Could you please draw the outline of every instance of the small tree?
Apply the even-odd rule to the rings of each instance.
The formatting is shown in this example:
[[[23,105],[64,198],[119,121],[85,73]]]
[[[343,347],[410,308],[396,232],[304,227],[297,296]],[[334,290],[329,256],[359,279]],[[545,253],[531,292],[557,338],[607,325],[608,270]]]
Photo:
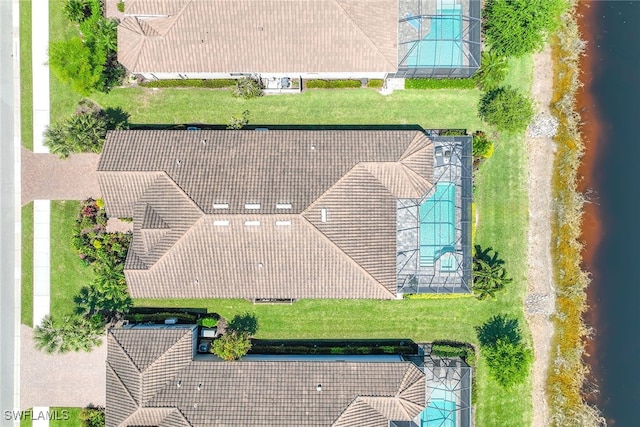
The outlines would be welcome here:
[[[489,255],[493,248],[482,249],[479,245],[475,245],[475,253],[473,261],[473,292],[477,295],[478,299],[483,300],[489,297],[495,297],[495,293],[504,289],[504,286],[512,282],[512,279],[507,277],[507,273],[504,267],[504,261],[498,258],[498,253],[494,251],[493,255]]]
[[[108,122],[102,113],[95,112],[76,114],[65,120],[54,123],[47,128],[44,134],[44,144],[49,148],[51,152],[62,158],[67,158],[71,153],[88,152],[99,153],[102,149],[106,135]]]
[[[234,96],[243,98],[248,99],[258,97],[263,94],[263,88],[261,82],[252,78],[246,77],[237,80],[236,85],[232,92]]]
[[[43,320],[41,324],[35,327],[33,338],[37,349],[44,351],[49,354],[54,353],[66,353],[70,351],[91,351],[93,348],[101,343],[101,336],[104,330],[104,326],[101,317],[95,315],[89,319],[75,316],[71,317],[66,317],[60,322],[55,321],[51,316],[46,316]]]
[[[560,15],[566,6],[566,0],[487,0],[484,9],[484,28],[488,44],[498,55],[519,57],[538,50],[543,46],[547,32],[551,30],[558,24]]]
[[[101,79],[102,68],[101,64],[96,64],[91,52],[80,37],[74,37],[68,40],[51,43],[49,50],[49,63],[51,70],[56,77],[62,82],[69,85],[74,91],[83,95],[87,95],[93,91],[98,85]]]
[[[531,363],[533,359],[532,351],[524,346],[520,343],[516,344],[507,341],[499,340],[492,346],[484,348],[485,357],[489,368],[490,375],[503,387],[507,388],[517,384],[523,383],[528,374]]]
[[[504,80],[508,71],[508,65],[507,58],[492,51],[483,51],[481,58],[481,66],[474,76],[474,80],[479,88],[485,90],[490,90],[499,86]]]
[[[211,349],[211,352],[222,359],[228,361],[235,361],[246,355],[251,348],[251,341],[248,335],[249,334],[237,332],[230,332],[215,340]]]
[[[499,130],[510,132],[515,132],[524,131],[533,117],[534,113],[531,100],[514,89],[510,88],[500,87],[484,94],[479,103],[479,117],[488,123],[495,126]]]

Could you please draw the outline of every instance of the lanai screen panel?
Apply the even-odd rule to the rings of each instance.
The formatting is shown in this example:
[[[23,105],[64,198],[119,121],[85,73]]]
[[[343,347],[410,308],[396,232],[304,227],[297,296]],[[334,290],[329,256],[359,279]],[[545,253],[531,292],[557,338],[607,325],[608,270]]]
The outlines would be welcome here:
[[[481,5],[479,0],[399,0],[398,45],[398,71],[393,77],[411,78],[416,77],[469,77],[480,67],[480,31],[481,27],[480,16]]]

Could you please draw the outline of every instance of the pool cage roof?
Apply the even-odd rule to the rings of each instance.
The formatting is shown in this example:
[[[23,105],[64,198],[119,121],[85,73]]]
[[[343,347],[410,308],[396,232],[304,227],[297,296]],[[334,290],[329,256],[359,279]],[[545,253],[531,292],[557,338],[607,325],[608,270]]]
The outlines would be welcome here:
[[[425,357],[424,369],[426,380],[426,396],[427,404],[426,409],[430,417],[428,427],[447,427],[451,426],[462,427],[469,427],[471,423],[471,413],[472,369],[460,359],[446,359],[433,356]]]
[[[438,136],[436,131],[431,131],[430,137],[434,144],[434,186],[422,199],[397,199],[397,292],[405,294],[426,293],[470,293],[472,286],[471,227],[472,181],[472,145],[470,136]],[[450,194],[442,196],[438,188],[441,184]],[[445,203],[444,207],[434,206],[435,199],[439,198],[447,200],[436,200]],[[455,202],[454,210],[446,207]]]
[[[402,78],[466,78],[474,74],[480,66],[481,44],[481,0],[399,0],[398,42],[398,72],[391,77]]]

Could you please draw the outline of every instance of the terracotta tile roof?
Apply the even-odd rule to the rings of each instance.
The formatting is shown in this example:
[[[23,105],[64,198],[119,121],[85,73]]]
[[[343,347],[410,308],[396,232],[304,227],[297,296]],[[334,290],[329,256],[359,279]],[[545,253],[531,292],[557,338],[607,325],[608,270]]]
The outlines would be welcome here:
[[[215,72],[396,72],[397,65],[397,2],[393,0],[222,0],[213,1],[167,0],[132,0],[125,3],[125,17],[118,28],[118,43],[119,61],[132,72],[210,73]]]
[[[425,376],[412,362],[318,361],[253,361],[223,362],[211,356],[190,361],[177,370],[173,359],[192,358],[193,349],[179,344],[190,334],[190,330],[182,329],[182,335],[168,328],[154,329],[112,329],[108,338],[106,423],[108,427],[127,425],[224,426],[252,425],[259,426],[387,426],[390,420],[412,420],[425,406]],[[180,358],[176,352],[173,358],[167,358],[167,351],[148,366],[158,366],[158,374],[155,378],[143,377],[140,386],[147,389],[150,379],[161,386],[151,399],[140,402],[131,397],[138,392],[129,390],[128,384],[136,383],[138,379],[133,371],[121,368],[120,354],[147,354],[144,359],[151,359],[161,351],[153,348],[158,341],[163,348],[172,340],[177,340],[170,348],[180,348]],[[402,392],[414,388],[422,388],[422,394],[407,398]]]
[[[433,185],[433,144],[421,131],[118,131],[109,134],[97,169],[108,215],[134,217],[134,235],[125,267],[130,294],[134,297],[165,298],[393,298],[396,290],[396,198],[401,197],[422,197]]]

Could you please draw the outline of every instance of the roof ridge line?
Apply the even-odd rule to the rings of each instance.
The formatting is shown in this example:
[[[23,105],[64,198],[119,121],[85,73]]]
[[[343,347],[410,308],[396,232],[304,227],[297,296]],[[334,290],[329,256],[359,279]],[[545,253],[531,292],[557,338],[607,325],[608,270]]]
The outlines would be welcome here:
[[[395,298],[395,295],[381,283],[369,272],[357,262],[334,242],[329,238],[320,230],[308,220],[302,214],[298,214],[305,224],[315,233],[319,234],[322,238],[324,240],[329,243],[329,245],[340,253],[344,255],[351,263],[355,265],[357,269],[364,273],[366,277],[370,278],[376,285],[383,289],[387,293]]]
[[[142,372],[131,356],[125,349],[121,342],[117,339],[115,335],[111,334],[111,335],[117,343],[122,350],[123,352],[131,362],[136,369],[141,375],[142,373]]]
[[[107,361],[107,366],[111,371],[120,384],[122,386],[137,408],[139,409],[141,406],[136,400],[129,390],[129,389],[124,383],[121,378],[115,370],[111,365],[109,361]],[[120,424],[130,418],[130,416],[134,413],[132,413],[123,420]]]
[[[342,14],[346,16],[349,21],[353,24],[365,39],[367,43],[371,45],[378,54],[382,56],[387,63],[393,68],[397,68],[398,66],[397,64],[393,64],[364,31],[361,27],[356,21],[344,8],[337,0],[331,0],[342,13]]]

